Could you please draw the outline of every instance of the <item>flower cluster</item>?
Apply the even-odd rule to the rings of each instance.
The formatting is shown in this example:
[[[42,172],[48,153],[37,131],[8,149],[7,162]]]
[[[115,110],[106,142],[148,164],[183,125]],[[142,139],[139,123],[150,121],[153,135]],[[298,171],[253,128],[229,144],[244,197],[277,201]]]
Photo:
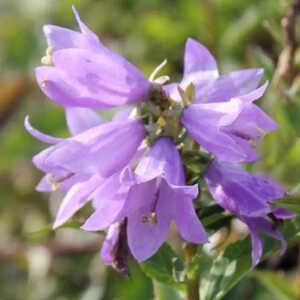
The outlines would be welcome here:
[[[166,84],[169,76],[156,76],[164,64],[160,65],[148,79],[138,69],[125,59],[103,45],[96,35],[82,22],[77,11],[73,8],[80,32],[52,25],[43,26],[48,44],[46,56],[42,58],[43,66],[37,67],[35,73],[40,88],[50,99],[64,106],[70,138],[58,138],[41,133],[30,125],[28,116],[25,121],[25,126],[29,133],[50,146],[32,158],[34,165],[46,174],[37,186],[37,190],[42,192],[58,190],[66,193],[57,213],[54,228],[59,227],[90,200],[95,211],[82,226],[83,230],[91,231],[108,230],[101,252],[102,259],[124,273],[127,273],[127,258],[130,253],[140,262],[149,258],[157,251],[167,237],[171,221],[174,220],[181,237],[189,242],[202,244],[208,242],[208,236],[195,211],[193,204],[199,193],[197,184],[186,183],[184,168],[181,158],[184,153],[193,150],[209,159],[203,176],[213,197],[218,204],[248,225],[251,233],[253,249],[253,265],[258,263],[262,254],[262,242],[259,236],[260,231],[280,240],[284,251],[286,242],[275,224],[279,220],[295,216],[286,210],[274,208],[274,201],[285,194],[285,190],[276,183],[261,175],[253,176],[236,164],[257,161],[256,146],[267,132],[277,129],[278,125],[257,106],[253,103],[264,94],[268,84],[259,85],[263,74],[262,69],[250,69],[235,71],[225,75],[219,75],[215,59],[204,46],[192,39],[188,39],[185,45],[183,78],[181,82]],[[96,111],[126,105],[110,121],[104,121]]]

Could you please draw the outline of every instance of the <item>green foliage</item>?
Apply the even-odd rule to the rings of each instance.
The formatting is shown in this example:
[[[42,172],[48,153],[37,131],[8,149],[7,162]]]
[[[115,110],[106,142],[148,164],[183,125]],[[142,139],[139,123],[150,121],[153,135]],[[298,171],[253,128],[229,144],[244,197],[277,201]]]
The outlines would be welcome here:
[[[172,285],[176,287],[183,287],[182,283],[183,283],[182,273],[184,269],[184,264],[182,260],[172,249],[168,244],[164,244],[155,255],[146,261],[141,263],[141,267],[144,272],[149,276],[154,279],[163,283]]]
[[[273,272],[269,271],[254,271],[253,273],[252,271],[252,276],[262,283],[276,298],[276,299],[283,300],[294,300],[298,297],[297,296],[296,292],[291,289],[291,286],[289,282],[282,276]]]

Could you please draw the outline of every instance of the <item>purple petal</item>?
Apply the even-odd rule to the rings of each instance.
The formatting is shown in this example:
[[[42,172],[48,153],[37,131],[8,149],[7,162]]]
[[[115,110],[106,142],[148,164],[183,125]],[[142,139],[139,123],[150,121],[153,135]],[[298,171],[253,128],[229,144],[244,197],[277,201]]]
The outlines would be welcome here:
[[[92,49],[96,50],[103,47],[98,38],[96,34],[91,31],[81,20],[79,15],[74,6],[72,8],[76,19],[81,31],[82,32],[75,31],[65,28],[53,25],[45,25],[43,28],[47,41],[48,45],[52,47],[56,51],[61,49],[74,48]]]
[[[288,210],[281,208],[276,209],[272,214],[278,219],[282,219],[281,220],[293,218],[297,216],[298,215]]]
[[[92,195],[94,204],[96,211],[90,216],[82,227],[82,229],[89,231],[97,231],[102,230],[114,223],[121,220],[124,216],[123,210],[126,203],[127,198],[131,184],[122,185],[121,178],[120,174],[115,174],[112,176],[103,182],[103,183]]]
[[[80,86],[71,78],[66,75],[63,71],[59,69],[54,67],[43,66],[35,68],[35,75],[38,83],[42,91],[52,100],[66,107],[72,106],[85,107],[97,108],[101,109],[110,107],[112,106],[106,103],[101,103],[84,95],[80,91]]]
[[[104,123],[104,120],[102,120],[98,113],[90,109],[85,108],[73,107],[68,107],[70,108],[66,108],[66,118],[69,130],[72,135],[76,135],[81,133],[85,131],[86,130]]]
[[[62,171],[69,172],[75,172],[84,170],[88,167],[82,165],[83,161],[88,165],[88,160],[85,156],[86,150],[80,143],[67,139],[65,141],[57,144],[57,145],[49,147],[33,157],[33,162],[36,167],[46,173],[55,173],[58,169]]]
[[[104,241],[103,241],[101,250],[100,255],[103,261],[104,261],[108,264],[111,265],[113,261],[113,258],[112,253],[116,244],[118,240],[119,230],[119,225],[120,224],[116,223],[110,226]]]
[[[255,90],[252,91],[244,95],[239,96],[239,98],[245,102],[250,103],[262,97],[266,90],[268,86],[268,81],[266,81],[263,85]]]
[[[205,179],[210,191],[215,199],[221,206],[235,214],[254,217],[255,216],[265,215],[272,211],[268,201],[277,199],[282,197],[285,191],[283,188],[273,181],[264,176],[260,175],[255,176],[236,166],[229,163],[222,163],[215,161],[213,161],[205,173]]]
[[[90,129],[82,133],[54,146],[50,147],[34,157],[33,161],[36,166],[43,171],[48,172],[53,168],[59,167],[74,173],[98,173],[105,177],[107,177],[123,168],[134,156],[145,134],[142,124],[136,120],[131,120],[124,122],[109,122]]]
[[[177,149],[175,145],[170,138],[163,137],[158,139],[157,139],[150,149],[148,153],[143,157],[139,163],[136,168],[135,173],[139,176],[144,180],[147,181],[159,176],[165,178],[170,184],[179,185],[184,185],[185,183],[183,166],[181,160],[180,156]]]
[[[178,89],[179,83],[170,83],[172,84],[167,84],[162,86],[162,87],[164,91],[171,99],[176,101],[177,102],[181,102],[181,96],[178,91]],[[180,85],[181,87],[181,84]]]
[[[72,9],[75,16],[77,22],[83,35],[85,35],[87,40],[89,41],[89,45],[96,48],[100,46],[103,47],[103,46],[100,42],[97,35],[88,28],[82,21],[78,12],[75,7],[76,6],[72,6]]]
[[[56,228],[60,226],[73,216],[73,214],[86,204],[89,199],[89,197],[99,184],[99,180],[101,183],[101,179],[97,176],[93,176],[91,179],[85,182],[76,184],[70,189],[63,200],[62,204],[61,204],[59,209],[54,223],[52,228]]]
[[[86,48],[88,44],[84,36],[79,32],[78,32],[65,28],[54,25],[44,25],[43,28],[44,33],[46,37],[48,45],[52,47],[55,51],[58,50],[68,48]]]
[[[132,107],[127,107],[129,108],[122,109],[117,112],[113,118],[113,121],[124,121],[128,120],[131,113],[133,109]]]
[[[137,120],[129,120],[127,121],[106,123],[90,129],[79,135],[72,138],[86,147],[86,155],[89,159],[91,163],[90,164],[91,169],[107,177],[123,168],[124,166],[128,164],[135,154],[145,135],[145,131],[142,124]]]
[[[95,52],[84,49],[64,49],[53,53],[53,61],[56,67],[67,73],[69,81],[77,87],[78,98],[89,99],[111,107],[134,103],[147,97],[150,88],[150,84],[143,74],[130,63],[120,56],[108,50]],[[89,103],[83,103],[82,106],[89,106]]]
[[[263,132],[267,132],[275,130],[279,128],[278,124],[276,123],[266,114],[257,106],[253,104],[247,104],[242,111],[238,118],[234,122],[224,129],[224,130],[235,133],[238,135],[251,137],[252,139],[256,139],[261,136]]]
[[[196,84],[196,99],[195,103],[223,102],[228,101],[232,98],[237,98],[241,96],[245,95],[251,92],[257,88],[258,84],[262,77],[263,73],[263,69],[246,69],[232,72],[228,74],[221,76],[215,80],[210,81],[205,84]],[[265,86],[264,87],[259,88],[259,92],[263,90]]]
[[[51,136],[43,133],[32,127],[29,120],[29,116],[26,116],[25,119],[24,125],[26,130],[34,137],[43,142],[51,144],[55,144],[60,142],[64,140],[64,139]]]
[[[218,76],[217,64],[214,58],[207,49],[201,44],[193,39],[189,38],[186,43],[184,57],[184,75],[182,83],[185,87],[190,83],[196,84],[200,81],[207,80],[211,80],[217,78]]]
[[[281,242],[281,256],[286,250],[286,246],[287,248],[286,242],[282,233],[277,229],[268,220],[261,217],[259,218],[243,218],[242,220],[246,222],[247,225],[251,228],[255,228],[256,232],[260,232],[270,236],[277,240]]]
[[[172,213],[172,200],[169,196],[169,189],[166,183],[161,185],[159,200],[158,198],[156,209],[156,218],[157,222],[154,226],[148,223],[143,223],[141,220],[143,216],[149,216],[151,212],[151,201],[154,195],[150,193],[144,193],[143,200],[145,205],[137,210],[136,213],[128,217],[128,225],[127,229],[128,237],[128,244],[131,252],[138,262],[142,262],[152,256],[159,248],[166,239],[169,229]],[[140,198],[135,201],[141,200]]]
[[[196,215],[192,200],[195,199],[198,193],[198,187],[199,186],[195,185],[173,190],[173,194],[172,198],[176,203],[175,221],[179,232],[183,239],[189,242],[194,243],[200,243],[202,244],[208,242],[208,237],[203,226]]]
[[[233,139],[230,135],[225,132],[222,132],[217,126],[217,122],[222,122],[222,118],[226,121],[223,114],[206,110],[198,109],[198,105],[192,105],[186,109],[185,109],[182,115],[181,120],[188,133],[204,148],[215,155],[221,160],[234,162],[249,161],[249,153],[245,153],[244,149],[240,147],[236,140]]]
[[[259,262],[263,253],[263,244],[261,239],[258,233],[255,228],[249,226],[251,235],[252,251],[252,268],[254,268]]]

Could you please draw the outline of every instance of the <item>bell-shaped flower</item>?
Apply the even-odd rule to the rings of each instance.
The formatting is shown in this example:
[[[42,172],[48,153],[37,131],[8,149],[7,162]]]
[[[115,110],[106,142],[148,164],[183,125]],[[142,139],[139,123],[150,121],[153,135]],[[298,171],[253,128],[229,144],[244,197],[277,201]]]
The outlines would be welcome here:
[[[252,102],[263,94],[266,84],[260,88],[248,94],[236,98],[232,98],[225,102],[194,103],[184,109],[181,120],[188,133],[205,149],[215,155],[219,160],[233,162],[249,162],[257,160],[256,146],[260,141],[266,132],[277,129],[278,125],[259,108]]]
[[[185,182],[183,166],[178,151],[169,137],[161,137],[155,141],[147,154],[141,159],[136,168],[134,174],[127,169],[119,179],[122,183],[116,181],[106,188],[105,193],[103,188],[99,190],[99,194],[95,190],[94,199],[99,199],[98,207],[95,212],[87,221],[83,226],[83,229],[93,231],[102,230],[113,224],[126,218],[127,222],[127,235],[129,250],[138,261],[144,261],[153,255],[159,248],[166,239],[169,231],[170,222],[174,220],[180,234],[185,240],[195,243],[207,243],[207,235],[195,212],[193,205],[193,200],[198,196],[198,185],[186,186]],[[119,185],[119,191],[115,188]],[[114,189],[117,193],[112,193]]]
[[[30,134],[42,141],[53,145],[41,152],[32,159],[36,167],[46,173],[40,182],[37,187],[37,191],[52,191],[58,189],[67,193],[60,207],[55,220],[54,227],[58,227],[66,221],[90,199],[91,193],[105,181],[105,178],[120,170],[132,160],[140,151],[138,148],[144,137],[144,130],[142,125],[136,120],[129,120],[127,111],[118,113],[112,122],[105,122],[99,117],[97,113],[85,108],[70,108],[66,110],[66,118],[69,129],[73,136],[65,139],[53,137],[42,133],[35,129],[30,125],[28,117],[25,120],[25,127]]]
[[[263,175],[253,175],[238,167],[229,163],[221,163],[214,160],[209,166],[204,175],[205,180],[210,191],[216,202],[222,207],[235,215],[248,226],[251,234],[252,244],[252,262],[254,267],[258,263],[262,255],[263,250],[262,241],[258,233],[264,233],[280,241],[282,245],[282,254],[285,250],[285,241],[283,236],[276,226],[278,221],[285,219],[294,217],[294,214],[284,209],[274,209],[271,202],[284,196],[285,190],[279,184]]]
[[[186,43],[184,58],[184,74],[183,79],[180,83],[176,83],[164,86],[165,91],[176,101],[182,101],[178,91],[178,86],[185,91],[193,83],[194,89],[193,102],[189,105],[185,104],[186,108],[183,110],[181,121],[189,134],[205,149],[213,154],[220,160],[234,162],[248,162],[257,160],[257,156],[255,147],[265,133],[277,129],[278,125],[257,106],[252,103],[263,95],[267,87],[267,83],[259,87],[258,86],[263,74],[263,69],[248,69],[235,71],[225,75],[219,75],[216,62],[212,55],[204,46],[192,39],[188,39]]]
[[[41,60],[50,65],[37,67],[35,72],[38,83],[43,92],[51,99],[66,107],[74,106],[96,108],[100,109],[114,107],[136,102],[140,100],[145,100],[149,93],[151,83],[136,67],[115,52],[107,48],[101,43],[97,37],[80,19],[79,15],[73,7],[73,9],[81,31],[79,32],[52,25],[46,25],[44,29],[49,46],[47,56]]]

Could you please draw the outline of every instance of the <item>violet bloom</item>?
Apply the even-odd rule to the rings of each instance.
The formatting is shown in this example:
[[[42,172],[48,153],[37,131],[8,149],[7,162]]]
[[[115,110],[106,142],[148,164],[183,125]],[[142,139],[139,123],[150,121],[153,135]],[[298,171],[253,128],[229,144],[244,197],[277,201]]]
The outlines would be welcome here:
[[[182,82],[179,85],[184,90],[192,83],[195,88],[194,101],[183,111],[181,119],[183,125],[187,131],[202,147],[216,156],[220,160],[234,162],[248,162],[257,160],[257,155],[254,147],[260,140],[264,133],[270,131],[277,129],[278,125],[257,106],[252,102],[261,97],[267,87],[267,83],[259,87],[258,86],[263,74],[263,69],[250,69],[235,71],[225,75],[219,75],[216,62],[214,58],[204,46],[192,39],[188,39],[186,45],[184,57],[184,74]],[[176,101],[180,101],[180,97],[177,89],[178,84],[169,84],[164,87],[165,91]]]
[[[50,65],[36,68],[35,72],[38,83],[43,92],[51,99],[66,107],[75,106],[95,108],[100,109],[119,106],[147,99],[150,89],[150,82],[139,70],[124,58],[106,47],[100,42],[98,38],[81,20],[77,11],[73,8],[78,23],[80,28],[80,32],[75,31],[52,25],[48,25],[44,26],[44,30],[47,40],[49,46],[47,56],[41,60]]]
[[[87,221],[83,226],[83,229],[91,231],[103,230],[112,224],[127,219],[127,234],[128,244],[130,251],[139,262],[146,260],[154,254],[165,240],[167,236],[171,220],[175,220],[179,233],[185,240],[195,243],[207,243],[207,235],[195,212],[193,205],[193,200],[198,196],[198,185],[189,186],[185,186],[184,172],[179,153],[172,141],[166,137],[158,138],[149,151],[141,160],[133,173],[128,169],[125,170],[121,177],[115,178],[115,183],[111,182],[111,186],[107,186],[94,192],[94,201],[98,201],[98,207],[95,212]],[[109,256],[106,250],[102,250],[103,258],[107,261]]]
[[[264,233],[280,241],[282,245],[282,253],[285,251],[286,245],[284,238],[280,231],[276,227],[274,222],[284,219],[291,218],[295,216],[292,212],[282,209],[273,210],[271,202],[284,196],[286,190],[272,180],[262,175],[255,176],[236,166],[229,163],[221,163],[214,160],[210,165],[204,175],[205,180],[213,197],[217,203],[225,209],[234,214],[241,220],[248,225],[251,234],[252,244],[252,261],[254,266],[258,263],[262,255],[262,242],[258,233]]]
[[[143,127],[139,121],[126,119],[124,112],[118,114],[113,122],[105,122],[94,112],[85,108],[69,108],[66,113],[69,129],[73,136],[69,138],[62,139],[43,134],[35,129],[30,125],[28,116],[25,121],[25,127],[30,134],[42,141],[53,145],[42,151],[33,158],[33,162],[37,168],[46,173],[46,174],[38,185],[36,190],[43,191],[49,191],[59,189],[67,193],[61,205],[57,215],[54,227],[58,227],[67,220],[89,200],[91,194],[106,178],[119,171],[125,166],[134,158],[143,139],[145,133]]]

